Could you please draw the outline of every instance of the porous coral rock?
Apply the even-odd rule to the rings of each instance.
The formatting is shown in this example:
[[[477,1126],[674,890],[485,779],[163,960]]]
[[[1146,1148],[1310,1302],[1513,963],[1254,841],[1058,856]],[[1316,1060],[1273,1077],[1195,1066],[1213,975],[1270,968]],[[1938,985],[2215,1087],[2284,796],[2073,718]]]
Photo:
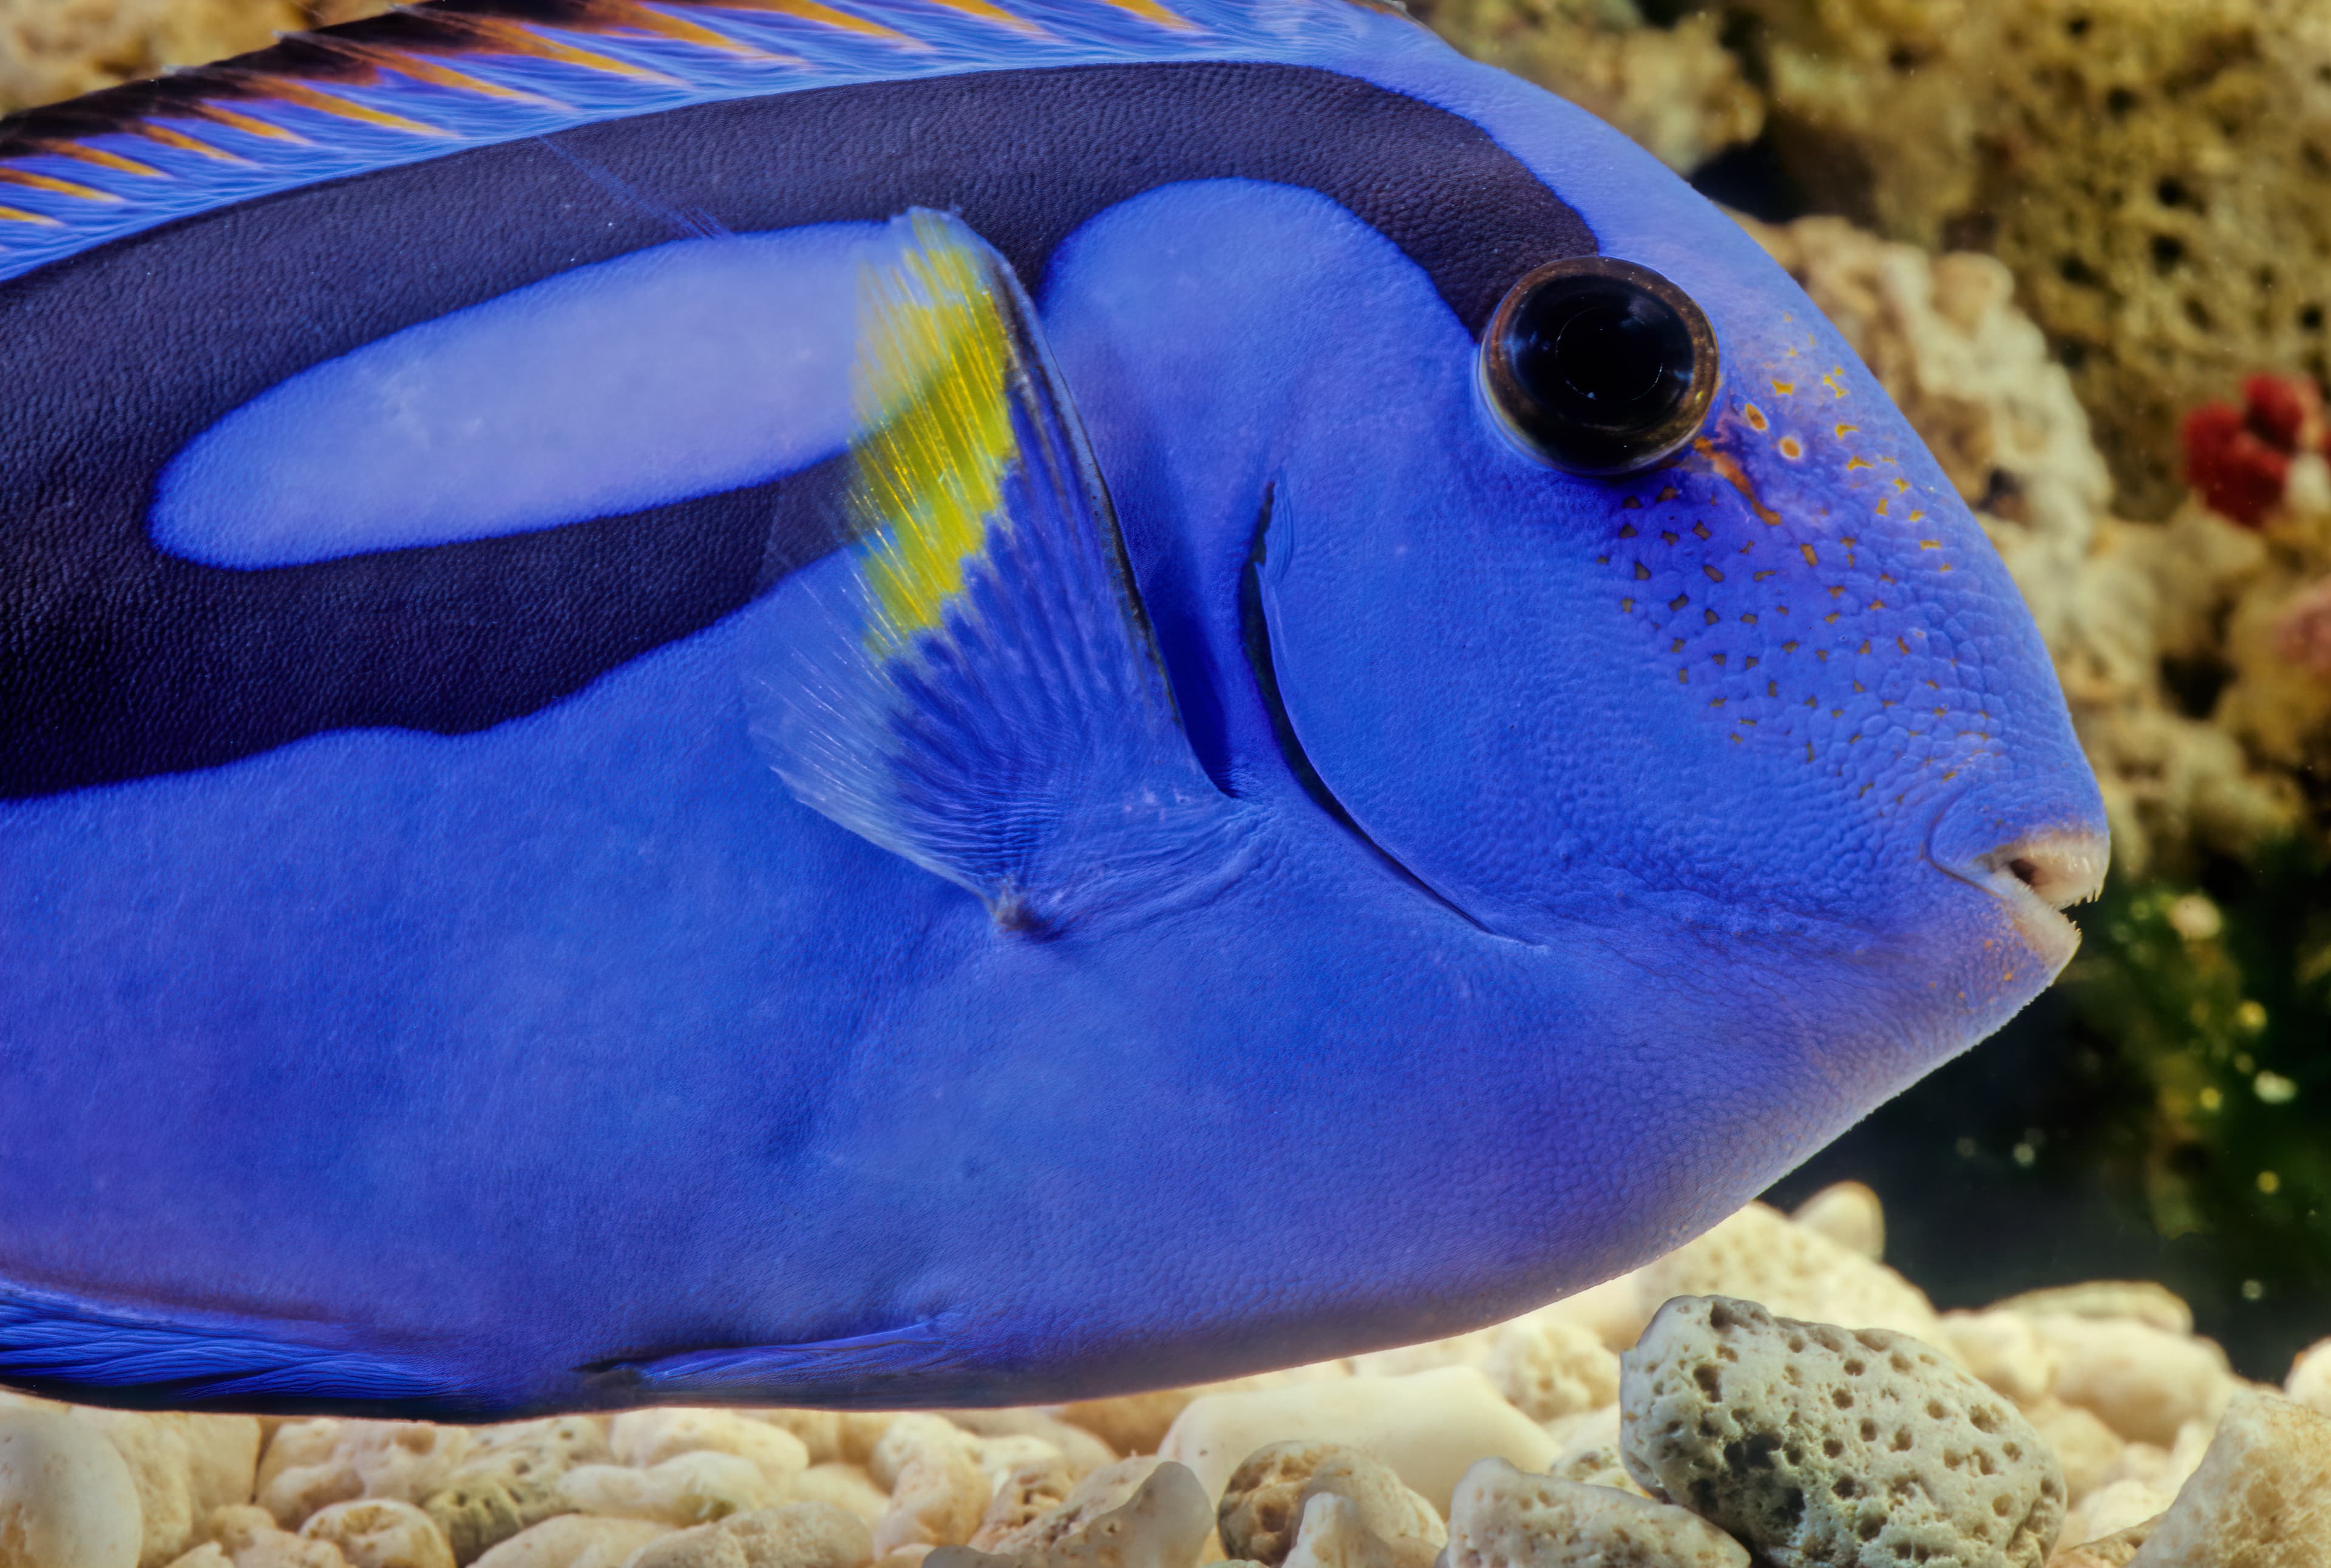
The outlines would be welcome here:
[[[1397,1568],[1428,1568],[1447,1540],[1447,1531],[1432,1504],[1405,1486],[1391,1469],[1354,1449],[1326,1441],[1270,1443],[1248,1456],[1230,1478],[1217,1508],[1217,1522],[1224,1551],[1271,1565],[1286,1560],[1299,1529],[1308,1528],[1308,1509],[1314,1498],[1333,1495],[1350,1503],[1353,1523],[1381,1541]]]
[[[1299,1532],[1292,1547],[1284,1559],[1285,1568],[1395,1568],[1397,1560],[1392,1547],[1362,1523],[1358,1507],[1347,1497],[1325,1493],[1312,1497],[1305,1506]]]
[[[253,1418],[176,1413],[152,1413],[81,1408],[73,1415],[100,1430],[122,1455],[138,1492],[143,1525],[140,1568],[161,1568],[194,1544],[196,1524],[217,1506],[247,1502],[252,1496],[259,1452],[259,1427]]]
[[[2128,1568],[2317,1568],[2331,1560],[2331,1420],[2275,1394],[2244,1387],[2234,1394],[2201,1462],[2133,1558]]]
[[[1061,1420],[1048,1411],[1036,1409],[1016,1408],[949,1412],[948,1421],[985,1442],[1008,1438],[1035,1439],[1063,1458],[1078,1477],[1115,1461],[1119,1454],[1089,1430]]]
[[[1721,18],[1712,14],[1682,16],[1667,27],[1651,27],[1632,0],[1430,0],[1414,10],[1447,40],[1472,56],[1508,70],[1568,99],[1617,128],[1673,168],[1689,170],[1727,147],[1755,139],[1763,125],[1763,100],[1720,41]]]
[[[2189,1421],[2214,1421],[2236,1384],[2223,1352],[2214,1342],[2167,1331],[2132,1318],[2078,1317],[2057,1314],[2034,1314],[2033,1326],[2054,1352],[2058,1364],[2055,1396],[2091,1411],[2122,1438],[2167,1447],[2176,1441],[2180,1427]]]
[[[1897,1272],[1805,1228],[1793,1225],[1777,1211],[1762,1203],[1751,1203],[1690,1242],[1637,1271],[1636,1288],[1650,1311],[1677,1296],[1734,1296],[1765,1304],[1774,1314],[1864,1327],[1890,1328],[1931,1342],[1939,1336],[1939,1320],[1925,1295]]]
[[[646,1520],[600,1518],[579,1515],[566,1515],[541,1521],[495,1546],[478,1559],[477,1568],[619,1568],[642,1547],[672,1532],[666,1526]]]
[[[2283,1388],[2288,1398],[2320,1414],[2331,1417],[2331,1337],[2312,1344],[2296,1354]]]
[[[299,1532],[306,1539],[330,1543],[353,1568],[454,1568],[452,1553],[433,1520],[414,1504],[386,1499],[361,1499],[328,1506],[305,1522]]]
[[[891,1505],[873,1529],[873,1549],[878,1557],[912,1544],[943,1545],[965,1543],[978,1526],[993,1487],[977,1462],[972,1436],[937,1415],[908,1414],[895,1418],[869,1458],[869,1472],[876,1483],[889,1487]]]
[[[692,1449],[642,1469],[607,1464],[576,1465],[558,1478],[555,1495],[565,1508],[582,1513],[652,1520],[674,1525],[693,1525],[773,1506],[785,1500],[783,1487],[772,1485],[755,1462],[732,1453]]]
[[[2175,1492],[2134,1478],[2111,1481],[2095,1490],[2069,1510],[2060,1538],[2067,1542],[2082,1543],[2110,1536],[2160,1516],[2171,1504]]]
[[[792,1480],[791,1495],[794,1500],[825,1502],[871,1520],[878,1519],[889,1506],[889,1495],[876,1485],[863,1467],[836,1461],[813,1465]]]
[[[2022,1407],[2023,1414],[2056,1454],[2062,1469],[2068,1500],[2079,1501],[2112,1476],[2128,1444],[2091,1411],[2050,1396]]]
[[[443,1486],[456,1466],[471,1453],[475,1440],[467,1429],[414,1421],[321,1419],[289,1421],[277,1427],[263,1449],[256,1483],[256,1497],[280,1525],[291,1529],[324,1506],[361,1497],[418,1502]]]
[[[1989,1312],[2017,1314],[2027,1317],[2048,1316],[2134,1320],[2170,1335],[2191,1335],[2195,1326],[2190,1304],[2164,1287],[2150,1281],[2094,1280],[2019,1292],[1992,1304]]]
[[[872,1560],[872,1535],[863,1519],[827,1504],[800,1503],[734,1516],[718,1527],[741,1548],[747,1568],[855,1568]]]
[[[1445,1568],[1748,1568],[1749,1555],[1738,1542],[1688,1510],[1616,1489],[1520,1472],[1500,1459],[1484,1459],[1470,1468],[1452,1496]]]
[[[2050,1394],[2058,1371],[2055,1352],[2025,1315],[1996,1310],[1960,1311],[1945,1312],[1940,1322],[1941,1344],[1979,1379],[2021,1405],[2029,1406]]]
[[[809,1467],[809,1450],[800,1438],[781,1427],[726,1411],[681,1407],[663,1407],[624,1412],[614,1417],[608,1427],[608,1445],[619,1463],[636,1468],[652,1467],[681,1454],[699,1451],[728,1454],[747,1460],[758,1469],[773,1491],[781,1497],[794,1478]]]
[[[1874,1190],[1862,1182],[1850,1180],[1834,1183],[1816,1192],[1790,1212],[1789,1219],[1871,1260],[1882,1259],[1885,1244],[1885,1225],[1882,1202]]]
[[[279,1529],[267,1511],[254,1506],[230,1506],[214,1511],[203,1529],[227,1555],[235,1568],[348,1568],[346,1559],[333,1543]]]
[[[1065,1506],[1010,1536],[992,1554],[966,1547],[940,1547],[924,1560],[932,1568],[1192,1568],[1213,1528],[1206,1492],[1185,1465],[1136,1459],[1094,1472]],[[1141,1478],[1129,1496],[1124,1495],[1124,1482],[1137,1473]]]
[[[804,1444],[809,1464],[813,1467],[843,1460],[842,1412],[781,1408],[740,1410],[737,1413],[787,1431]],[[854,1462],[863,1464],[862,1454]]]
[[[1544,1422],[1598,1408],[1616,1401],[1619,1368],[1617,1358],[1593,1331],[1560,1315],[1537,1312],[1498,1326],[1490,1333],[1489,1351],[1479,1368],[1507,1400],[1532,1420]]]
[[[2103,1537],[2061,1550],[2049,1560],[2048,1568],[2125,1568],[2149,1534],[2153,1521],[2149,1520]]]
[[[1782,1567],[1888,1568],[1908,1559],[1972,1567],[2040,1568],[2064,1515],[2064,1488],[2053,1453],[2012,1405],[1924,1344],[1900,1333],[1783,1319],[1751,1301],[1686,1297],[1668,1302],[1623,1363],[1623,1454],[1629,1468],[1654,1497],[1687,1506]]]
[[[1503,1457],[1527,1468],[1542,1469],[1556,1448],[1549,1435],[1507,1402],[1480,1371],[1458,1365],[1402,1377],[1379,1377],[1210,1394],[1187,1407],[1160,1445],[1159,1454],[1190,1466],[1213,1497],[1218,1497],[1243,1458],[1269,1441],[1322,1440],[1348,1446],[1389,1467],[1409,1487],[1441,1509],[1469,1464],[1482,1457]]]
[[[143,1535],[138,1489],[121,1453],[93,1428],[62,1412],[31,1408],[0,1408],[0,1564],[7,1568],[131,1568],[138,1563]]]
[[[1064,1505],[1080,1478],[1073,1475],[1067,1461],[1057,1454],[1019,1466],[998,1482],[977,1527],[966,1544],[975,1550],[992,1553],[1000,1542]]]
[[[559,1417],[480,1429],[469,1455],[449,1470],[443,1485],[423,1499],[422,1506],[443,1533],[459,1563],[466,1564],[494,1545],[542,1519],[572,1510],[559,1492],[560,1478],[577,1465],[607,1463],[613,1459],[601,1422],[587,1417]]]
[[[2331,293],[2331,209],[2319,200],[2325,147],[2331,147],[2331,12],[2269,0],[1742,0],[1733,8],[1758,19],[1748,45],[1767,90],[1776,144],[1790,172],[1815,204],[1925,247],[1965,246],[1991,251],[2014,272],[2023,303],[2067,358],[2129,516],[2162,518],[2180,498],[2174,434],[2178,415],[2255,368],[2325,375]]]
[[[1577,1418],[1557,1429],[1562,1448],[1545,1472],[1555,1478],[1649,1497],[1627,1468],[1622,1452],[1622,1410],[1615,1399],[1612,1404]]]

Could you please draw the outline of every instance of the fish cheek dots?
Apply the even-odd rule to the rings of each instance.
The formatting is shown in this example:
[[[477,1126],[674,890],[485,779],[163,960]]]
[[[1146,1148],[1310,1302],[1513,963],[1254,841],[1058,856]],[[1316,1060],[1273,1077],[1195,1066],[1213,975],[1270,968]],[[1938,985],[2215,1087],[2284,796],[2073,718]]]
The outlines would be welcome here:
[[[1556,261],[1527,273],[1507,292],[1484,335],[1479,365],[1482,390],[1501,427],[1526,452],[1559,470],[1587,476],[1613,477],[1651,466],[1680,451],[1698,434],[1710,405],[1718,374],[1715,335],[1697,304],[1668,280],[1647,268],[1610,257],[1583,256]]]

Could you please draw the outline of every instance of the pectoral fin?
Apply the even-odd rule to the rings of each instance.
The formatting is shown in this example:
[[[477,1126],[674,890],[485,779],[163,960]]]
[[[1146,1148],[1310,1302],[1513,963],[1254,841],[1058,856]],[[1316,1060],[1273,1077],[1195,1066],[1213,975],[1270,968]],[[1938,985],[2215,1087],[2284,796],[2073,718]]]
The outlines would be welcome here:
[[[1227,805],[1190,750],[1128,569],[1107,496],[1025,297],[1006,263],[957,219],[919,210],[899,220],[896,261],[870,267],[861,283],[861,351],[853,385],[862,435],[853,442],[852,530],[843,584],[824,603],[830,622],[770,681],[758,732],[792,794],[837,822],[979,895],[1005,927],[1045,929],[1175,871],[1214,838]]]

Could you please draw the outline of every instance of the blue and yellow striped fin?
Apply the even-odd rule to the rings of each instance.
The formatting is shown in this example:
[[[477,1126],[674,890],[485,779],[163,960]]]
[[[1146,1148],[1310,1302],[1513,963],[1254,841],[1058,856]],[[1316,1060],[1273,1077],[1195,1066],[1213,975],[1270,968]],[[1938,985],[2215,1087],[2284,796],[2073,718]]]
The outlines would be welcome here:
[[[1314,40],[1347,38],[1359,15],[1353,0],[437,0],[321,32],[289,36],[270,50],[0,119],[0,281],[97,243],[225,204],[387,166],[659,109],[813,88],[983,70],[1144,60],[1278,56]]]
[[[1171,867],[1206,842],[1225,803],[1200,768],[1181,728],[1102,486],[1025,299],[1005,261],[954,217],[918,211],[892,224],[895,252],[867,266],[854,394],[862,432],[852,445],[853,544],[822,568],[826,613],[770,685],[758,732],[794,796],[866,838],[978,893],[1004,926],[1051,929],[1089,907],[1094,867]]]

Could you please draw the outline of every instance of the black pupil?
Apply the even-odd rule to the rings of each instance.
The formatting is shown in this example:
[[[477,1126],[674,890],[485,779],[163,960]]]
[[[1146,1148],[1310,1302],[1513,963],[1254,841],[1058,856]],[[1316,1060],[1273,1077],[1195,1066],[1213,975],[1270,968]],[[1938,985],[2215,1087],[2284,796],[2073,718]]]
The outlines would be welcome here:
[[[1673,309],[1648,291],[1608,277],[1549,280],[1521,302],[1508,329],[1508,358],[1518,380],[1544,411],[1565,420],[1616,432],[1651,429],[1666,420],[1689,394],[1694,368],[1689,330]]]

